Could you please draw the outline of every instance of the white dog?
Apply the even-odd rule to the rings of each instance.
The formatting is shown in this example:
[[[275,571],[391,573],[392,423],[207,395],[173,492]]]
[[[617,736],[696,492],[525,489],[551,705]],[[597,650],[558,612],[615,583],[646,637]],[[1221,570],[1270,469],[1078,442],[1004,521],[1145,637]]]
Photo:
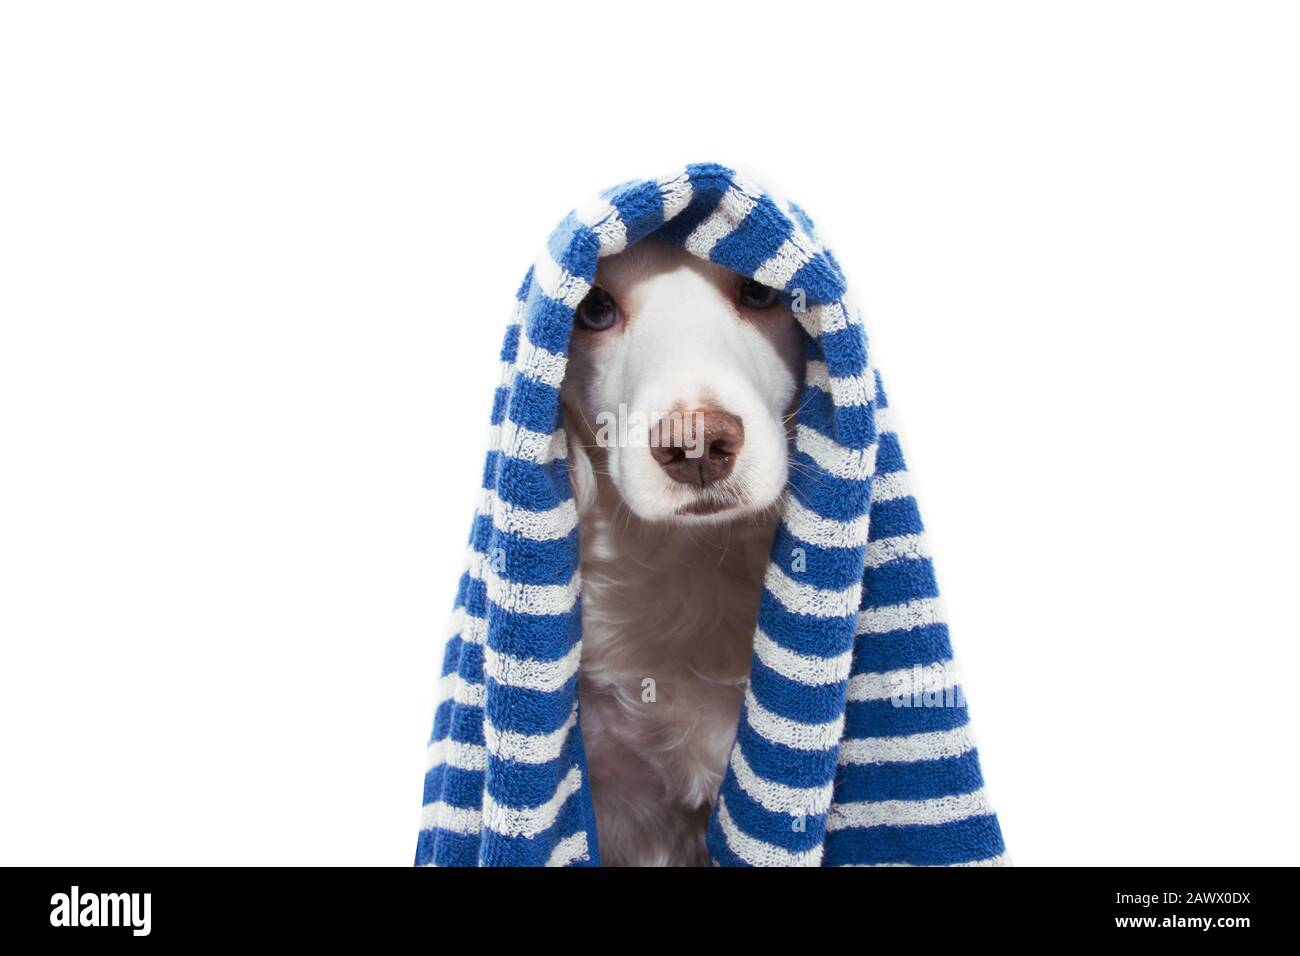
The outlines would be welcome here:
[[[800,381],[801,333],[789,309],[765,286],[652,239],[601,262],[593,290],[577,309],[569,369],[561,391],[571,440],[570,464],[580,523],[584,641],[580,675],[581,727],[584,734],[602,861],[608,865],[705,865],[704,833],[735,737],[770,544],[789,468],[788,423]]]

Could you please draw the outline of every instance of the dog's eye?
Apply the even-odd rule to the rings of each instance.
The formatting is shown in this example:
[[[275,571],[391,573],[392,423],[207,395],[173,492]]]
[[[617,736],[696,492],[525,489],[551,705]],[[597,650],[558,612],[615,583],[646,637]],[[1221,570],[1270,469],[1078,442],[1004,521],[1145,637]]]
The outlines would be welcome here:
[[[615,324],[618,316],[618,307],[611,295],[599,286],[594,286],[579,304],[575,312],[575,322],[588,330],[597,331],[607,330]]]
[[[742,281],[738,297],[740,304],[749,308],[760,309],[768,308],[776,302],[778,293],[776,289],[769,287],[750,278],[746,278]]]

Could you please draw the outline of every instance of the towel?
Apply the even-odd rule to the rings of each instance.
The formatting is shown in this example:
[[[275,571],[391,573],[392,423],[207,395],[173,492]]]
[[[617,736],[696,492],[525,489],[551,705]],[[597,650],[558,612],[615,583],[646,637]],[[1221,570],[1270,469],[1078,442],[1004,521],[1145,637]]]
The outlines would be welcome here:
[[[923,530],[888,401],[840,267],[803,210],[770,188],[719,164],[693,164],[661,178],[630,181],[600,194],[561,221],[519,288],[502,350],[503,376],[496,390],[482,490],[452,616],[428,757],[417,866],[593,866],[600,860],[578,709],[581,629],[578,521],[566,466],[566,442],[559,395],[575,308],[591,287],[599,260],[651,235],[777,289],[803,327],[806,364],[792,451],[799,464],[790,474],[761,599],[750,677],[725,778],[714,803],[706,837],[711,863],[725,866],[1004,865],[1007,861],[999,825],[987,797]]]

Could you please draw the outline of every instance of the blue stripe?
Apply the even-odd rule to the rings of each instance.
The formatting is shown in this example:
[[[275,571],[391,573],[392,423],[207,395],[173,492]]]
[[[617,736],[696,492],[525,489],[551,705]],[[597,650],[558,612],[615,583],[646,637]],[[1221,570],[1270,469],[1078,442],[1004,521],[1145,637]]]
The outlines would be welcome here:
[[[904,763],[889,763],[841,766],[835,784],[835,802],[874,800],[913,800],[938,798],[955,793],[972,792],[984,785],[976,750],[972,750],[961,756]]]
[[[573,309],[563,302],[549,297],[537,285],[530,290],[524,320],[530,341],[536,346],[558,354],[567,354],[572,327]]]
[[[535,511],[546,511],[570,499],[572,495],[564,463],[558,461],[549,466],[493,453],[498,456],[496,460],[497,468],[495,477],[500,477],[487,487],[494,487],[498,498],[515,507]]]
[[[577,689],[577,675],[555,692],[545,692],[500,684],[491,678],[487,679],[488,695],[486,717],[498,731],[512,731],[528,734],[549,734],[559,729],[570,718]]]
[[[752,662],[751,675],[751,687],[763,708],[787,718],[805,723],[819,724],[837,719],[844,711],[847,681],[819,686],[808,686],[786,678],[757,659]]]
[[[473,866],[477,863],[479,840],[478,835],[466,835],[445,831],[422,831],[419,836],[416,858],[416,866],[424,866],[432,861],[442,867],[462,867]]]
[[[752,275],[761,265],[772,257],[793,232],[793,226],[768,196],[760,196],[755,206],[735,230],[715,244],[710,252],[711,260],[743,275]]]
[[[877,440],[874,409],[872,405],[836,406],[828,393],[810,384],[803,388],[800,399],[801,407],[807,412],[809,421],[825,422],[825,425],[813,426],[846,447],[857,448],[866,448]]]
[[[563,656],[581,637],[580,600],[574,610],[565,614],[539,615],[510,611],[491,603],[488,614],[488,640],[494,648],[517,656],[553,660]]]
[[[502,423],[505,419],[507,406],[508,407],[510,391],[506,386],[499,386],[494,392],[491,414],[491,422],[494,426]]]
[[[751,866],[730,849],[721,831],[721,827],[716,815],[710,821],[706,838],[710,859],[723,867],[746,867]]]
[[[939,592],[931,560],[927,558],[905,558],[895,560],[873,568],[867,568],[864,575],[864,608],[876,608],[911,600],[937,596]]]
[[[812,656],[829,657],[844,653],[853,646],[856,616],[840,618],[818,618],[789,611],[769,591],[764,590],[760,603],[759,623],[762,628],[774,641],[798,653]]]
[[[655,238],[681,247],[692,231],[714,211],[731,183],[731,172],[725,168],[711,164],[698,164],[686,168],[692,187],[692,196],[687,208],[656,231]]]
[[[535,807],[549,800],[555,792],[556,781],[563,779],[573,764],[572,749],[568,747],[556,760],[543,764],[516,767],[517,772],[507,776],[498,775],[488,779],[486,787],[488,793],[500,804],[519,807]],[[484,785],[480,780],[480,791]]]
[[[440,702],[435,711],[433,729],[430,742],[443,739],[450,735],[454,704],[454,700],[448,699]]]
[[[791,212],[805,233],[810,236],[815,237],[815,229],[812,220],[804,210],[796,204],[790,202],[788,205]]]
[[[874,541],[901,535],[920,534],[924,530],[916,500],[911,497],[873,503],[869,528],[869,540]]]
[[[652,181],[642,181],[618,193],[612,201],[624,224],[629,245],[644,237],[659,228],[663,223],[663,209],[659,185]]]
[[[850,739],[888,737],[952,730],[969,724],[966,706],[896,706],[893,699],[870,701],[849,701],[846,706],[846,720],[852,729],[844,735]]]
[[[873,673],[893,670],[920,664],[924,665],[951,659],[952,654],[947,625],[942,622],[907,630],[892,631],[882,634],[861,635],[854,647],[852,674]]]
[[[462,705],[449,701],[449,726],[447,736],[453,741],[481,746],[485,744],[483,729],[483,712],[481,707]]]
[[[843,278],[834,263],[823,254],[819,253],[795,273],[786,288],[792,290],[803,289],[809,303],[819,304],[831,303],[841,299],[846,291]],[[857,337],[861,338],[860,328]]]
[[[883,384],[883,380],[878,369],[874,370],[876,390],[876,402],[878,407],[885,408],[889,407],[888,397]]]
[[[559,398],[559,390],[554,386],[517,374],[508,408],[509,417],[515,424],[539,433],[550,434],[562,425]]]
[[[740,786],[733,773],[728,773],[720,790],[735,824],[747,834],[795,853],[806,852],[819,845],[824,837],[825,815],[801,817],[797,818],[785,813],[776,813],[763,807],[751,798]]]
[[[886,432],[880,435],[877,454],[876,473],[881,475],[908,470],[896,432]]]
[[[514,363],[518,354],[518,348],[523,328],[518,324],[512,324],[507,327],[500,357],[503,362]]]
[[[848,588],[861,581],[865,557],[865,547],[851,548],[826,548],[804,541],[792,534],[782,522],[775,533],[772,550],[772,560],[795,582],[814,574],[819,588],[839,590]]]
[[[828,481],[817,470],[817,465],[811,457],[803,453],[796,453],[793,457],[797,467],[791,469],[789,487],[799,501],[808,509],[826,518],[841,521],[853,521],[869,510],[871,483],[869,479],[857,481],[846,479]]]
[[[558,265],[570,274],[590,282],[594,279],[599,248],[599,238],[593,229],[579,221],[574,213],[570,213],[550,235],[547,246],[549,253]]]
[[[483,682],[483,649],[481,645],[466,642],[463,643],[458,665],[458,674],[466,683],[479,684]]]
[[[441,800],[451,806],[469,809],[479,809],[484,788],[484,772],[480,770],[467,770],[440,763],[426,774],[424,798],[425,805]]]
[[[578,536],[576,528],[566,538],[537,541],[494,529],[488,548],[484,553],[499,578],[520,584],[553,585],[568,584],[573,575],[578,558]]]
[[[833,749],[825,751],[800,750],[763,738],[742,717],[738,729],[737,740],[741,747],[746,761],[757,775],[766,779],[798,787],[815,787],[831,782],[835,778],[837,754]]]
[[[989,815],[941,825],[921,826],[858,828],[834,831],[827,835],[823,865],[836,866],[851,863],[865,864],[904,863],[920,866],[942,866],[988,859],[1005,851],[996,817]]]
[[[458,672],[459,661],[462,648],[462,639],[459,633],[450,637],[444,650],[441,676],[448,676]]]

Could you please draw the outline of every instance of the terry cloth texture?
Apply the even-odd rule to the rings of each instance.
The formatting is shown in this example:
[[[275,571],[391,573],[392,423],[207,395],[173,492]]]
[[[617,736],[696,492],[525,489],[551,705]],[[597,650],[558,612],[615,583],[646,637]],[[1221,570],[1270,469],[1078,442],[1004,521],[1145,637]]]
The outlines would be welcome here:
[[[792,470],[762,595],[751,672],[735,743],[706,835],[712,862],[719,865],[997,865],[1007,863],[999,826],[986,795],[920,518],[879,374],[872,363],[860,314],[848,298],[841,269],[802,209],[724,166],[697,163],[659,179],[633,181],[608,190],[561,221],[522,284],[502,349],[503,379],[496,391],[483,487],[455,604],[429,753],[416,864],[446,866],[599,865],[599,852],[577,709],[581,638],[578,521],[570,488],[559,394],[575,308],[591,287],[599,259],[651,235],[779,290],[802,324],[807,362],[793,451],[800,465]]]

